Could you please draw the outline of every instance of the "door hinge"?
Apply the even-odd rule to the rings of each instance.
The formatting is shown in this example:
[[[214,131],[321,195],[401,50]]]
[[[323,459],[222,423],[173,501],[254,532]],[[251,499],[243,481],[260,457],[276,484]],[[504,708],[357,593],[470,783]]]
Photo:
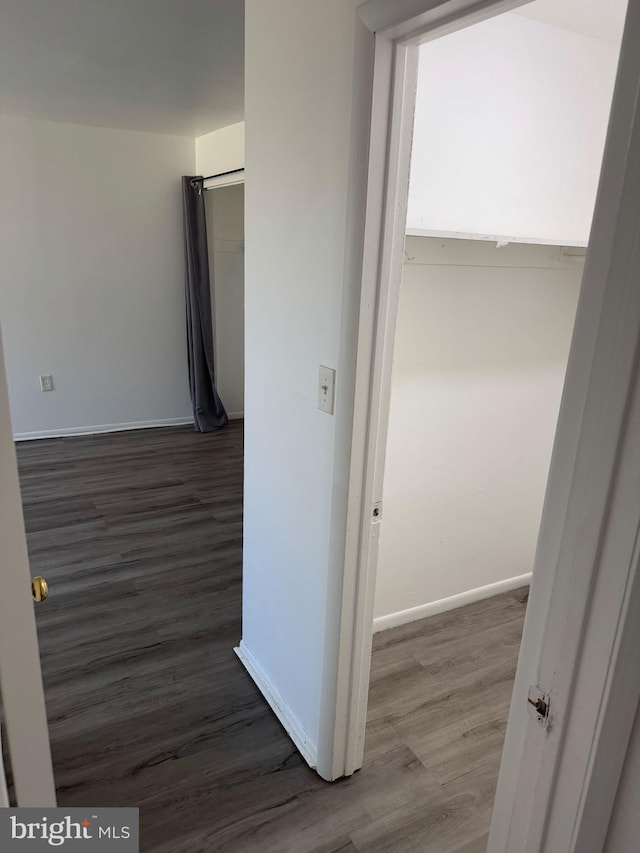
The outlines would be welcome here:
[[[541,725],[547,729],[550,711],[550,697],[538,685],[533,685],[529,687],[527,705],[530,715]]]

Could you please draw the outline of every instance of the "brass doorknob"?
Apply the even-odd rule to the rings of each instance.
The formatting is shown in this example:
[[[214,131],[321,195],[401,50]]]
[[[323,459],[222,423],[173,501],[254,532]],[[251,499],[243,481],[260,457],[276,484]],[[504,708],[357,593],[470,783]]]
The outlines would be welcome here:
[[[48,586],[47,582],[43,577],[37,576],[32,579],[32,594],[35,601],[38,602],[44,601],[48,596]]]

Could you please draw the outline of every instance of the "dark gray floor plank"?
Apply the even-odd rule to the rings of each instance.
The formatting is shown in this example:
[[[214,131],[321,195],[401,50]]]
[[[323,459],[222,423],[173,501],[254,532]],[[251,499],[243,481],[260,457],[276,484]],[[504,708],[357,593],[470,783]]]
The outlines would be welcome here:
[[[44,574],[52,586],[49,600],[36,608],[59,801],[62,805],[140,806],[143,853],[193,853],[213,851],[276,853],[481,853],[485,846],[524,611],[521,590],[375,636],[364,768],[351,778],[329,786],[305,765],[233,653],[241,632],[242,492],[242,423],[237,421],[219,433],[200,435],[185,427],[23,443],[17,446],[32,572]]]

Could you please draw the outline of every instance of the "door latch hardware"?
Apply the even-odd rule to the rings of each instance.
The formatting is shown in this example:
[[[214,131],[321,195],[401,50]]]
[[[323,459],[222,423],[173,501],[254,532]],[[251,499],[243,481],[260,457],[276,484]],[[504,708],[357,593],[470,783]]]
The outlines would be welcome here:
[[[540,724],[546,728],[549,720],[550,706],[550,698],[538,685],[529,687],[527,702],[530,715]]]
[[[372,521],[377,522],[381,520],[382,510],[382,502],[378,501],[373,505],[372,514]]]

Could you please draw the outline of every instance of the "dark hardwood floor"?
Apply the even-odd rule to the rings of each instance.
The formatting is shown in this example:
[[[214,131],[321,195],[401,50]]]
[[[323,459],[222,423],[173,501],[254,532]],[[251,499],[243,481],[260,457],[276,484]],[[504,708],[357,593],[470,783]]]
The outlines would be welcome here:
[[[158,853],[220,851],[274,853],[480,853],[484,851],[524,611],[523,593],[513,593],[375,636],[365,767],[352,778],[329,785],[305,765],[231,650],[241,636],[242,423],[236,421],[220,433],[201,435],[186,427],[24,443],[17,447],[32,571],[49,579],[50,599],[36,607],[59,803],[66,806],[140,806],[143,851]]]

